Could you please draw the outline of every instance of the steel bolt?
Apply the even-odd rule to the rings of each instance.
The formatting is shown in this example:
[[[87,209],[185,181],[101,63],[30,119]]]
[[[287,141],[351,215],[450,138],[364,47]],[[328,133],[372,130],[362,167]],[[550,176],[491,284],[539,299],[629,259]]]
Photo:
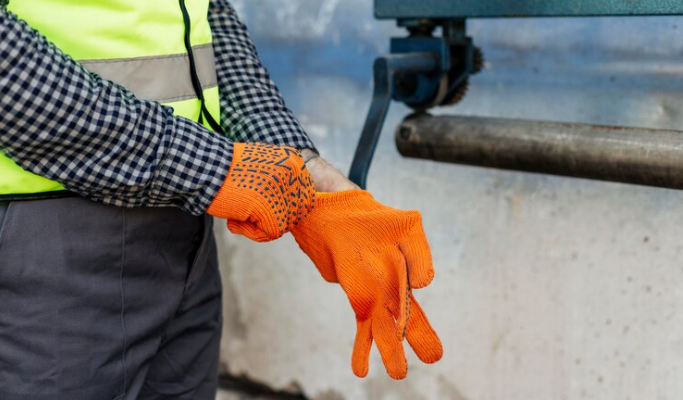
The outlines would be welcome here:
[[[401,126],[399,132],[400,137],[405,140],[408,140],[412,134],[412,130],[413,130],[411,126],[408,126],[404,124],[404,125]]]

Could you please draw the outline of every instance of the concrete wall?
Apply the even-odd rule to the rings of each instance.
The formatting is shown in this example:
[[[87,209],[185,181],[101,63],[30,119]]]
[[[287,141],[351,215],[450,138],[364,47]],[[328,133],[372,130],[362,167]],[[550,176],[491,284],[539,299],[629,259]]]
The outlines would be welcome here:
[[[393,104],[368,184],[379,200],[396,207],[421,209],[432,246],[437,275],[433,285],[416,293],[445,344],[445,357],[437,365],[422,365],[409,350],[409,377],[398,383],[387,378],[375,350],[369,376],[361,381],[350,372],[350,358],[355,328],[353,314],[340,288],[324,282],[290,236],[271,244],[255,244],[229,234],[219,225],[226,306],[223,357],[225,368],[281,388],[300,388],[312,399],[392,400],[396,399],[511,400],[585,399],[680,399],[683,386],[683,194],[674,191],[441,164],[404,159],[394,150],[393,129],[408,110]],[[469,96],[460,105],[439,112],[668,128],[679,128],[683,119],[683,18],[597,19],[490,20],[470,22],[470,33],[487,54],[487,69],[473,80]],[[277,83],[326,158],[347,171],[371,96],[370,67],[373,58],[388,47],[388,37],[399,32],[392,23],[373,20],[371,0],[235,1]]]

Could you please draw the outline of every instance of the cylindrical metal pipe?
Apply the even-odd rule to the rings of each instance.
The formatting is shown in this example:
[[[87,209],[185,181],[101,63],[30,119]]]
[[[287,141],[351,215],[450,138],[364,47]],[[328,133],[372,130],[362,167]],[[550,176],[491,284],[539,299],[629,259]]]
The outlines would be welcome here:
[[[521,120],[456,116],[431,116],[426,113],[409,117],[400,124],[396,132],[396,142],[400,153],[404,156],[453,163],[575,177],[644,185],[679,189],[683,189],[683,132],[679,131]]]

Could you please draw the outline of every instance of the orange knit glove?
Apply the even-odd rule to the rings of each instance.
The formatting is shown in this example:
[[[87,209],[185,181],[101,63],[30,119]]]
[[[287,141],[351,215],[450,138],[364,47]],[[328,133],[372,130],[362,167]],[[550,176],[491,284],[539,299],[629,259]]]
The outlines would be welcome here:
[[[295,148],[253,143],[234,143],[232,163],[225,181],[207,210],[208,214],[228,220],[227,225],[231,232],[243,235],[255,241],[262,242],[277,239],[287,232],[312,209],[315,195],[315,190],[300,153]]]
[[[388,374],[395,379],[403,379],[407,374],[407,366],[402,341],[405,336],[419,358],[425,363],[433,363],[439,360],[443,352],[441,342],[412,294],[411,289],[424,287],[430,283],[434,275],[429,247],[422,227],[420,214],[416,211],[403,211],[390,208],[376,202],[369,192],[357,190],[334,193],[317,193],[316,208],[291,231],[301,248],[313,261],[325,280],[340,283],[347,295],[356,315],[357,330],[352,359],[352,371],[359,377],[367,376],[369,356],[373,339],[375,340]]]

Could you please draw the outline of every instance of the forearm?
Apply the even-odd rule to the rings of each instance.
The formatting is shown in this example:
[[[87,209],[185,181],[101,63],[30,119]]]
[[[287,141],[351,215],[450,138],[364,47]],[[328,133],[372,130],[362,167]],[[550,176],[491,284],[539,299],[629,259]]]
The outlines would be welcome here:
[[[286,105],[276,86],[263,66],[245,25],[240,21],[235,11],[226,0],[210,0],[209,19],[213,35],[213,45],[215,54],[221,105],[221,125],[235,141],[246,142],[261,142],[278,145],[284,145],[300,149],[314,149],[314,145],[291,111]]]
[[[198,215],[206,209],[226,176],[232,153],[231,143],[191,121],[173,116],[170,108],[138,99],[124,88],[88,72],[31,28],[4,9],[0,8],[0,130],[0,150],[26,170],[61,183],[68,189],[100,202],[124,206],[177,206]]]
[[[302,150],[303,159],[312,159],[306,163],[316,188],[320,191],[332,192],[359,188],[321,157],[311,158],[318,151],[290,109],[286,105],[276,86],[263,66],[245,25],[241,21],[227,0],[211,0],[209,19],[212,28],[221,105],[221,123],[224,129],[235,141],[262,142],[293,147]]]

